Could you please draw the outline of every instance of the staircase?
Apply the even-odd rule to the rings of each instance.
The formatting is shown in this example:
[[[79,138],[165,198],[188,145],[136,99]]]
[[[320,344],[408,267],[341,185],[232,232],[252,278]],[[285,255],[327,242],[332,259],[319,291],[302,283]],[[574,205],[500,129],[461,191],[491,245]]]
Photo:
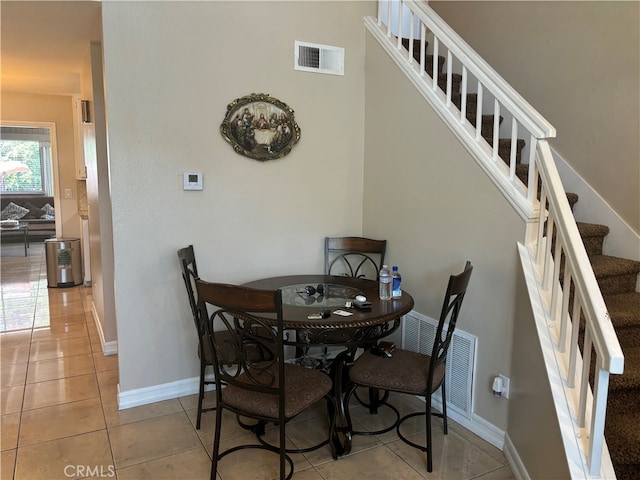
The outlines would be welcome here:
[[[640,293],[635,290],[640,268],[640,262],[603,254],[603,242],[610,229],[605,225],[577,222],[578,229],[625,356],[624,374],[611,376],[610,380],[605,435],[611,457],[618,480],[640,479],[640,372]],[[522,164],[521,154],[526,142],[518,138],[515,150],[516,162],[516,174],[524,185],[528,185],[529,164]],[[493,147],[495,125],[501,125],[502,117],[496,123],[493,115],[483,115],[481,121],[481,135]],[[461,97],[460,86],[462,79],[461,74],[453,73],[451,77],[451,101],[461,111]],[[511,153],[512,138],[498,138],[498,155],[509,165]],[[467,94],[466,117],[472,125],[476,125],[477,99],[476,94]],[[445,57],[438,57],[438,87],[447,92],[447,75],[444,71]],[[416,62],[420,62],[421,40],[413,40],[412,54]],[[433,56],[426,55],[425,72],[432,77]],[[567,198],[572,209],[579,199],[578,195],[567,192]],[[402,45],[409,51],[409,39],[402,39]]]

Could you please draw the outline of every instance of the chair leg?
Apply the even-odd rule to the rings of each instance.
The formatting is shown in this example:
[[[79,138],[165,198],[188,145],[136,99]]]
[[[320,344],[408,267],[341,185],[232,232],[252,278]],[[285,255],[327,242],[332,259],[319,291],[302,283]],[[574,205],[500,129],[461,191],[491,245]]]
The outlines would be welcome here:
[[[217,468],[219,453],[221,431],[222,413],[222,408],[216,408],[216,421],[214,439],[213,449],[212,456],[212,465],[210,477],[210,480],[216,480]]]
[[[427,459],[427,472],[433,472],[432,457],[432,434],[431,430],[432,426],[431,415],[431,407],[432,409],[431,400],[431,395],[428,394],[426,397],[426,437]]]
[[[444,434],[448,434],[447,414],[446,395],[445,379],[444,378],[441,387],[441,392],[443,401],[442,402],[442,408],[443,428]]]
[[[280,453],[279,451],[280,459],[280,479],[285,480],[285,466],[286,446],[285,423],[284,421],[281,421],[279,426],[280,442]],[[291,473],[293,475],[293,465]]]
[[[198,401],[197,416],[196,429],[199,430],[201,423],[202,407],[204,398],[205,376],[205,370],[206,366],[202,360],[200,363],[200,380]]]
[[[369,408],[370,412],[369,413],[373,415],[378,413],[379,399],[379,391],[377,388],[369,387],[368,391],[369,397]]]

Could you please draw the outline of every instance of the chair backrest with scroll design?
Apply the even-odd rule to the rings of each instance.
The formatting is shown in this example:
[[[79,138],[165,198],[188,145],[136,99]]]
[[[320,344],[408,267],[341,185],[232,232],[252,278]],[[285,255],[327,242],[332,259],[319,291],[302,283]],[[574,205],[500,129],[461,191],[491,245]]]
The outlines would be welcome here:
[[[462,273],[450,276],[430,356],[425,354],[404,349],[395,349],[390,357],[375,355],[371,352],[366,352],[356,359],[349,371],[349,378],[352,383],[347,394],[347,400],[359,386],[407,394],[424,396],[425,400],[424,410],[408,413],[400,418],[400,412],[387,402],[388,394],[379,400],[375,406],[386,405],[394,410],[397,418],[391,427],[374,432],[366,432],[365,434],[379,434],[395,428],[398,436],[403,442],[427,453],[427,472],[433,472],[432,423],[432,416],[441,416],[444,434],[448,433],[446,382],[446,361],[448,349],[451,343],[462,304],[473,269],[471,264],[468,260]],[[418,415],[425,416],[425,444],[420,444],[404,435],[401,426],[405,421]],[[432,393],[441,389],[442,413],[432,411]],[[354,435],[362,432],[353,432]]]
[[[216,310],[205,323],[205,337],[216,338],[223,332],[229,332],[224,345],[214,341],[214,369],[216,374],[217,390],[226,384],[245,389],[262,391],[276,395],[281,393],[279,384],[276,380],[281,372],[284,358],[282,336],[282,300],[280,290],[259,290],[235,285],[206,282],[198,279],[196,282],[199,298],[201,298],[200,309]],[[211,329],[214,324],[222,329],[214,333]],[[256,355],[256,352],[269,352],[269,355]],[[203,310],[202,316],[208,316],[207,310]],[[225,351],[222,356],[220,350]]]
[[[330,275],[339,275],[376,280],[380,269],[384,263],[387,240],[377,240],[361,237],[325,237],[325,274]]]
[[[198,277],[198,273],[193,244],[178,250],[177,254],[180,261],[182,275],[184,282],[192,314],[196,329],[198,341],[198,356],[200,360],[200,369],[199,388],[197,412],[196,429],[200,429],[202,413],[208,411],[215,409],[215,407],[209,408],[204,408],[203,405],[205,393],[205,386],[215,383],[205,378],[205,370],[208,366],[213,365],[213,351],[203,340],[206,333],[204,323],[206,320],[206,316],[201,316],[196,293],[196,286],[195,282]]]
[[[217,411],[212,458],[211,479],[216,478],[218,461],[229,453],[246,448],[263,448],[280,454],[280,479],[289,478],[293,475],[293,462],[287,454],[285,428],[286,422],[323,398],[327,398],[332,386],[331,379],[321,371],[285,363],[283,340],[285,336],[282,311],[282,294],[280,290],[262,290],[234,285],[207,282],[197,279],[196,284],[202,317],[207,315],[207,310],[213,312],[205,323],[206,341],[214,351],[214,369],[216,385]],[[279,446],[275,447],[265,443],[235,446],[220,453],[222,412],[226,408],[237,415],[276,424],[279,430]],[[219,331],[213,332],[213,324],[223,327],[221,331],[230,333],[224,340],[224,346],[218,339]],[[290,473],[285,476],[285,462],[289,463]],[[328,438],[312,448],[319,448],[328,442]],[[334,431],[331,422],[330,435]],[[255,431],[260,436],[260,428]],[[227,361],[230,354],[232,361]]]
[[[199,338],[203,332],[198,317],[198,308],[195,293],[195,279],[198,278],[198,272],[193,245],[189,245],[188,247],[180,248],[177,252],[181,267],[182,275],[185,285],[193,317],[195,322]]]

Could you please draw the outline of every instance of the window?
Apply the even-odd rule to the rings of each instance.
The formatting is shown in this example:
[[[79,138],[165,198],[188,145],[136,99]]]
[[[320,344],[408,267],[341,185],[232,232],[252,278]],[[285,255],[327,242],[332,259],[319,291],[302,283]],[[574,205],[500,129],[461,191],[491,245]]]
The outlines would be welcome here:
[[[50,129],[38,127],[2,126],[0,130],[0,194],[38,194],[49,195],[53,194]]]

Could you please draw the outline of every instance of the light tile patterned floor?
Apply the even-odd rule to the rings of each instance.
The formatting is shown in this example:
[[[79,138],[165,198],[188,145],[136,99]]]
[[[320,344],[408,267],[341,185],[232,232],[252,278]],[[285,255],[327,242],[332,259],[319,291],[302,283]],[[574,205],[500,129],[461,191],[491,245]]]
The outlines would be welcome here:
[[[43,243],[33,242],[26,258],[20,244],[3,244],[1,252],[0,337],[1,423],[0,479],[22,479],[117,478],[121,480],[160,479],[209,479],[215,413],[204,413],[201,430],[195,430],[196,395],[119,411],[116,402],[118,375],[117,356],[103,357],[98,334],[90,312],[91,288],[47,288]],[[434,429],[434,472],[427,474],[425,456],[398,440],[394,432],[376,436],[355,436],[352,454],[333,461],[327,447],[310,453],[293,455],[296,479],[322,480],[339,479],[512,479],[513,475],[502,452],[454,423],[445,437],[438,422]],[[269,452],[246,450],[225,457],[220,463],[218,478],[222,480],[271,479],[278,477],[277,456]],[[303,447],[320,438],[327,430],[324,412],[319,409],[306,413],[287,426],[288,443]],[[222,446],[254,441],[253,437],[237,426],[232,415],[226,415],[223,422]],[[353,407],[353,417],[358,430],[376,429],[389,418],[384,410],[377,416],[371,416],[361,407]],[[393,402],[403,411],[421,407],[417,399],[397,395]],[[417,422],[407,426],[407,432],[422,440],[424,428]],[[274,439],[275,429],[266,434]]]

